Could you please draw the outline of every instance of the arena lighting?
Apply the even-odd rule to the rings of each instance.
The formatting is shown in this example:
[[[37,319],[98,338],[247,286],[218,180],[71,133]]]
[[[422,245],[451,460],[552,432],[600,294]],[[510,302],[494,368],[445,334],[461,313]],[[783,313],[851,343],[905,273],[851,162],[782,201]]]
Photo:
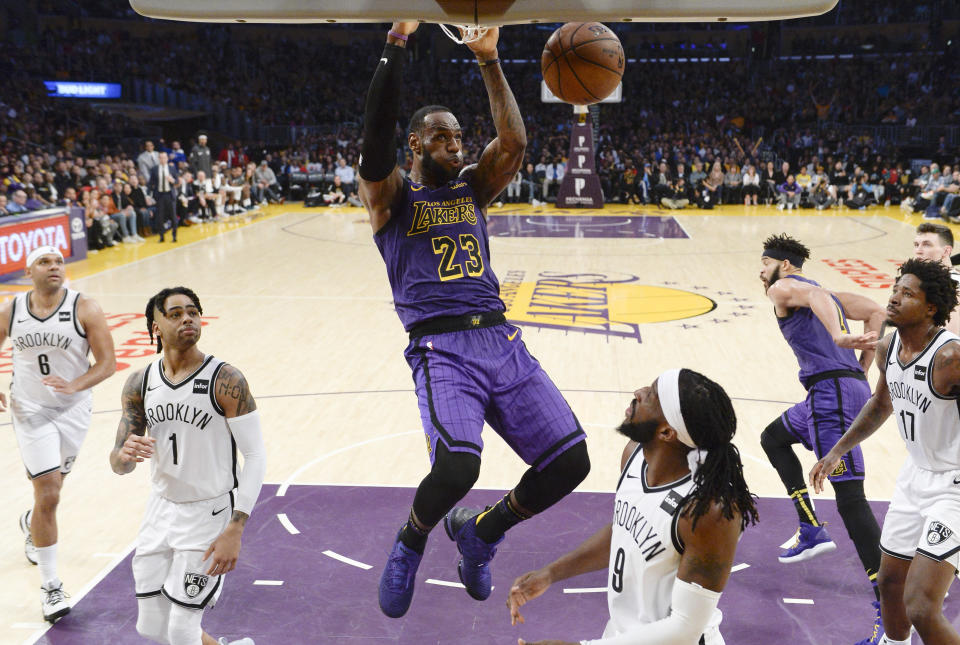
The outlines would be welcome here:
[[[68,81],[44,81],[49,96],[56,97],[102,99],[115,99],[121,97],[121,84],[113,83],[80,82]]]

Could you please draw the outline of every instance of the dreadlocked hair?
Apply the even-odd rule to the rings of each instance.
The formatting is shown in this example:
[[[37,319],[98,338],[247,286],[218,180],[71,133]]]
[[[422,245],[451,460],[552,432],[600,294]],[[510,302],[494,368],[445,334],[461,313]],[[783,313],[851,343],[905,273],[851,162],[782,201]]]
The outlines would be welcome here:
[[[154,340],[152,327],[154,320],[154,312],[159,311],[164,314],[166,313],[164,306],[166,299],[173,295],[184,295],[191,299],[201,316],[203,312],[198,296],[194,291],[186,287],[178,286],[179,287],[166,288],[162,290],[148,300],[146,307],[145,314],[147,327],[151,342],[151,344]],[[162,352],[162,339],[158,336],[156,339],[157,353]]]
[[[692,438],[698,447],[707,452],[704,461],[696,471],[693,490],[682,514],[692,516],[694,530],[698,519],[710,511],[714,503],[721,504],[723,516],[731,521],[737,512],[741,518],[741,531],[758,520],[756,497],[749,490],[743,474],[743,466],[738,449],[732,442],[736,429],[736,416],[730,399],[721,386],[700,373],[687,369],[681,369],[679,377],[679,385],[681,413]]]
[[[957,287],[949,268],[939,262],[915,258],[911,258],[903,263],[899,270],[898,279],[907,274],[912,274],[920,280],[921,288],[925,295],[926,301],[936,307],[936,312],[933,318],[933,323],[939,327],[945,325],[951,313],[958,305]]]
[[[787,252],[796,255],[805,260],[810,259],[810,249],[803,244],[788,234],[784,233],[779,235],[770,235],[763,243],[763,249],[773,249]]]

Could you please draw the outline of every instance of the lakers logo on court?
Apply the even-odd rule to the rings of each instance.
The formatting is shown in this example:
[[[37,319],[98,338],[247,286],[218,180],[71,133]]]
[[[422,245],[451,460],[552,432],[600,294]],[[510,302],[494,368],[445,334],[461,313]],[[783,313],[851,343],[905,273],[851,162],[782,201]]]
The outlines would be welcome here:
[[[641,340],[640,324],[674,321],[702,315],[713,311],[717,305],[715,301],[703,295],[674,288],[641,284],[637,275],[597,273],[572,274],[554,271],[543,271],[528,277],[527,272],[514,270],[506,273],[501,284],[501,297],[507,306],[506,317],[513,324],[572,331]]]
[[[208,576],[195,573],[186,572],[184,578],[184,591],[189,598],[194,598],[200,594],[207,585],[209,578]]]

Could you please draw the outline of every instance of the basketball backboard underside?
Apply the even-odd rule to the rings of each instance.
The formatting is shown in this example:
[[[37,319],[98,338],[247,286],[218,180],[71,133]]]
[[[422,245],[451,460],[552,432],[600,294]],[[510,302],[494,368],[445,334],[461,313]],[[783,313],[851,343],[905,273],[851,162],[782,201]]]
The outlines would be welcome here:
[[[231,0],[130,0],[131,6],[141,15],[161,19],[206,22],[296,23],[374,22],[385,23],[402,20],[415,20],[432,23],[490,26],[530,23],[548,23],[582,21],[617,22],[656,22],[757,21],[795,18],[821,14],[833,8],[839,0],[488,0],[407,0],[400,2],[389,0]]]

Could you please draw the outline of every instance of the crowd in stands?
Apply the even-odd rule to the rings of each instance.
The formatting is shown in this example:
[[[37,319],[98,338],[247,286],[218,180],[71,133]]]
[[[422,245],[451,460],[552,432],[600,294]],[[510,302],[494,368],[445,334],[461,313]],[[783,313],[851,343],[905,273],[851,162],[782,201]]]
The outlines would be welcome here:
[[[163,150],[176,168],[177,216],[182,223],[227,217],[266,201],[313,197],[316,203],[358,205],[356,181],[366,77],[357,70],[373,70],[380,49],[360,41],[344,46],[283,36],[236,39],[229,27],[202,25],[196,38],[148,40],[123,32],[46,29],[34,39],[0,39],[0,133],[0,216],[66,203],[85,207],[92,248],[137,242],[156,225],[151,170]],[[624,103],[602,105],[597,112],[597,168],[607,201],[708,208],[721,203],[775,203],[785,209],[902,204],[936,217],[954,218],[954,173],[931,168],[914,176],[906,154],[882,141],[844,136],[837,124],[960,125],[960,51],[955,43],[943,53],[830,60],[733,60],[694,64],[670,62],[628,64],[624,78]],[[101,112],[84,103],[47,97],[42,79],[87,77],[107,64],[120,83],[142,78],[233,106],[265,124],[321,126],[291,145],[234,142],[211,151],[203,139],[126,150],[114,143],[126,137],[142,140],[141,124],[112,112]],[[552,202],[564,174],[572,118],[570,106],[540,103],[539,63],[513,60],[538,60],[541,31],[518,37],[528,27],[506,32],[499,47],[504,69],[524,116],[528,140],[527,159],[503,201]],[[427,36],[419,46],[415,35],[404,77],[401,115],[427,103],[444,103],[457,115],[464,130],[466,161],[474,161],[494,134],[486,93],[475,64],[432,59]],[[924,6],[884,2],[869,5],[892,20],[908,20]],[[956,167],[957,150],[942,141],[937,148],[913,153]],[[398,162],[406,171],[412,163],[405,145],[406,123],[397,123]],[[111,2],[89,5],[109,9]]]

